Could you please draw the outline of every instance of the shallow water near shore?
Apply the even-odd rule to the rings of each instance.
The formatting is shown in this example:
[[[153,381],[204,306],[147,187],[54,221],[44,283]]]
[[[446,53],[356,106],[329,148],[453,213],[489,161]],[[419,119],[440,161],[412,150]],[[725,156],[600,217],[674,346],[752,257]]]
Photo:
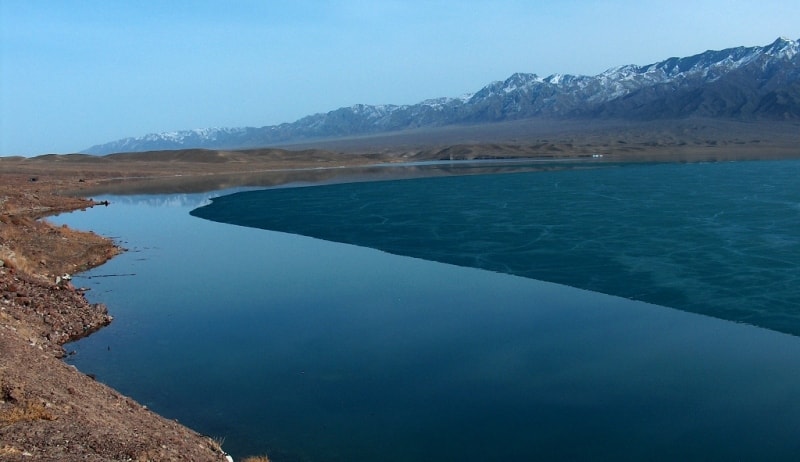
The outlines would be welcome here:
[[[53,221],[114,237],[130,251],[75,279],[75,285],[90,287],[89,298],[108,304],[116,321],[94,335],[66,347],[77,352],[67,361],[169,418],[174,418],[199,431],[225,440],[223,446],[237,458],[266,452],[273,461],[528,460],[687,460],[734,459],[791,460],[799,449],[800,338],[778,332],[599,293],[473,267],[446,264],[292,234],[216,223],[188,215],[207,200],[209,195],[108,197],[113,206],[55,217]]]

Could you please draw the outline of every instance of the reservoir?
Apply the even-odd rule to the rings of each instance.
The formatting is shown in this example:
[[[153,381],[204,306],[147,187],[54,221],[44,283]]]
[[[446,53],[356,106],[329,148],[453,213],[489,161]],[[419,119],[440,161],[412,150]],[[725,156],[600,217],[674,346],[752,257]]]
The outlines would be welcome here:
[[[108,327],[66,348],[75,352],[67,361],[163,415],[219,439],[234,458],[267,453],[273,461],[538,460],[612,459],[631,460],[791,459],[800,449],[800,372],[798,274],[800,247],[800,162],[786,161],[622,166],[596,169],[450,177],[182,195],[108,196],[111,206],[56,217],[52,221],[114,237],[128,252],[74,280],[74,285],[90,287],[89,299],[107,304],[116,320]]]

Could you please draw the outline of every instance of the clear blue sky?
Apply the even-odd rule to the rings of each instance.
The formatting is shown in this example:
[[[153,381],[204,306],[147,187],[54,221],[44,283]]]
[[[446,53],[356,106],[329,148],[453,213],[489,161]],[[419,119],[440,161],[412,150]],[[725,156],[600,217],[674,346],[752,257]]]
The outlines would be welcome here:
[[[206,127],[261,126],[293,121],[303,116],[355,104],[409,104],[440,96],[459,96],[517,72],[590,74],[594,75],[619,64],[650,64],[672,56],[685,56],[711,49],[768,44],[780,36],[800,39],[800,1],[677,0],[665,1],[630,0],[488,1],[462,0],[391,1],[345,0],[243,1],[183,0],[155,1],[71,1],[1,0],[0,5],[0,156],[75,152],[94,144],[155,132]]]

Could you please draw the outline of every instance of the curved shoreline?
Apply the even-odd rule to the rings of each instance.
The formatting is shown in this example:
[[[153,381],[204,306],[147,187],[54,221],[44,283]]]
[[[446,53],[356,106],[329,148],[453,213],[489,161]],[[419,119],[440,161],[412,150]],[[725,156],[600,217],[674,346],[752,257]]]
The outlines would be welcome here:
[[[73,165],[50,165],[50,170],[37,165],[35,171],[22,172],[4,171],[0,176],[0,295],[0,427],[0,455],[5,460],[121,460],[230,460],[217,441],[161,416],[61,361],[66,354],[62,345],[90,334],[110,323],[112,319],[103,304],[90,304],[84,296],[84,289],[72,286],[69,275],[101,265],[122,251],[110,239],[94,234],[51,225],[46,220],[47,216],[106,204],[79,197],[102,192],[152,193],[165,187],[182,189],[182,181],[197,182],[206,191],[246,185],[272,186],[295,182],[320,183],[454,174],[446,168],[425,171],[418,165],[367,165],[357,162],[349,168],[296,168],[261,171],[254,174],[224,173],[165,177],[154,173],[138,174],[121,181],[115,172],[97,172],[88,177],[84,171],[75,171]]]

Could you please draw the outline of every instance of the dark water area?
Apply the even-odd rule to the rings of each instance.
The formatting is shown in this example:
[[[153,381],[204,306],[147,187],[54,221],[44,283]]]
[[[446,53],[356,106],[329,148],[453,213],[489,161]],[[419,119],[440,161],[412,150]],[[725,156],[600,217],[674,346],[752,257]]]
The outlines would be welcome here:
[[[219,439],[234,458],[267,453],[272,461],[621,460],[794,460],[800,449],[800,339],[776,331],[512,274],[507,268],[524,268],[537,242],[545,241],[551,252],[580,250],[565,263],[551,257],[548,264],[565,273],[591,265],[597,275],[582,279],[594,282],[639,258],[639,272],[649,265],[652,276],[629,280],[631,286],[665,279],[685,295],[725,293],[716,280],[696,282],[690,292],[681,285],[698,275],[667,261],[669,244],[639,256],[634,230],[646,226],[617,224],[622,206],[640,214],[632,223],[691,221],[680,206],[651,198],[651,206],[668,210],[660,219],[613,197],[643,198],[624,179],[623,170],[657,183],[669,176],[679,199],[694,185],[704,198],[714,173],[702,169],[750,166],[738,181],[729,173],[736,205],[760,197],[758,238],[746,238],[748,208],[692,201],[693,207],[717,217],[676,239],[664,232],[654,243],[665,240],[714,258],[749,294],[748,278],[761,278],[761,268],[744,277],[710,245],[690,245],[692,233],[727,232],[728,239],[762,249],[742,251],[746,263],[775,259],[766,248],[783,243],[782,261],[797,261],[796,229],[787,231],[783,225],[797,219],[797,188],[746,172],[769,171],[788,182],[798,163],[762,163],[683,166],[641,166],[618,169],[446,178],[278,189],[262,192],[216,198],[209,209],[239,209],[238,213],[298,225],[303,215],[315,232],[364,238],[380,229],[376,224],[355,229],[369,217],[391,223],[391,252],[287,232],[226,224],[194,217],[214,195],[111,196],[111,206],[56,217],[53,221],[113,237],[130,251],[72,281],[89,289],[90,300],[107,303],[116,320],[108,327],[66,347],[76,352],[67,361],[163,415]],[[770,296],[788,312],[770,315],[790,326],[792,291],[786,286],[797,266],[768,270],[782,288]],[[579,236],[561,217],[606,217],[586,231],[595,239],[571,247],[550,235]],[[562,205],[535,212],[498,206],[496,191],[510,191],[533,208],[556,199]],[[430,240],[458,232],[469,246],[430,245]],[[545,191],[548,185],[573,191],[574,206]],[[527,247],[500,242],[499,236],[535,235]],[[360,209],[351,201],[361,201],[365,212],[341,219],[341,208]],[[482,240],[466,225],[486,217]],[[628,259],[612,259],[603,247],[624,249]],[[432,256],[401,255],[408,248],[431,250]],[[628,244],[600,243],[608,235],[620,236]],[[593,197],[607,208],[602,214],[586,203]],[[603,267],[582,260],[600,254]],[[438,218],[449,206],[463,212]],[[423,235],[395,233],[398,225]],[[462,260],[442,264],[451,253]],[[457,208],[468,198],[473,208]],[[509,254],[519,259],[500,263]]]
[[[192,212],[195,216],[226,223],[285,232],[378,249],[395,254],[506,273],[657,304],[800,335],[800,162],[794,161],[695,164],[621,165],[600,169],[422,179],[245,192],[215,199],[213,203]]]

